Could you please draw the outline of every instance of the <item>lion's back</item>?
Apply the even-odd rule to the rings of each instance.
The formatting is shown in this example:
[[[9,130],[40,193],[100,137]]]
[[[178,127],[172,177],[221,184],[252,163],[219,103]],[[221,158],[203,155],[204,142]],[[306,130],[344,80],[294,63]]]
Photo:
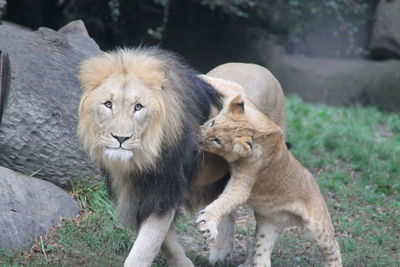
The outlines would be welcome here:
[[[279,82],[268,69],[256,64],[242,63],[226,63],[215,68],[208,72],[207,75],[232,81],[241,85],[246,91],[248,97],[257,107],[261,111],[265,114],[281,127],[284,132],[286,128],[285,117],[285,108],[283,91]]]

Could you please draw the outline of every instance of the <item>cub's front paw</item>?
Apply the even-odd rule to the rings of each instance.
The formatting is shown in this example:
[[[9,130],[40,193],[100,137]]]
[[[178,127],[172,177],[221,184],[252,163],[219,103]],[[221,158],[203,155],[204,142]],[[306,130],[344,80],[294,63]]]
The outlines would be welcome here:
[[[210,212],[206,210],[202,210],[204,211],[200,211],[199,215],[196,221],[197,226],[201,232],[204,238],[205,238],[209,241],[211,241],[215,240],[218,234],[218,230],[217,229],[219,222],[219,218]]]

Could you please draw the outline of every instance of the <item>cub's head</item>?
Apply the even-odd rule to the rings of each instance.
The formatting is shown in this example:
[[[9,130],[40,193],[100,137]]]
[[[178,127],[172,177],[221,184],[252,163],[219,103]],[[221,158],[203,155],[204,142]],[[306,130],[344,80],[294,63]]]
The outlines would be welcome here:
[[[79,79],[83,92],[80,103],[79,110],[78,136],[86,149],[94,160],[103,164],[115,164],[136,169],[151,167],[160,151],[162,144],[175,143],[182,130],[179,121],[183,113],[179,99],[169,87],[174,86],[169,82],[166,74],[167,70],[165,66],[168,60],[154,55],[157,51],[143,49],[129,50],[120,49],[114,52],[103,54],[85,61],[80,65]]]
[[[245,105],[242,97],[238,95],[230,101],[230,103],[216,116],[201,126],[201,131],[202,137],[201,144],[201,148],[206,151],[222,156],[229,162],[233,162],[240,159],[249,157],[253,155],[255,151],[260,149],[259,145],[266,137],[276,133],[282,136],[282,132],[280,128],[266,117],[265,115],[257,111],[251,114],[247,114],[245,111]],[[259,128],[252,123],[248,116],[254,116],[256,115],[264,117],[259,123],[262,124],[267,124]]]

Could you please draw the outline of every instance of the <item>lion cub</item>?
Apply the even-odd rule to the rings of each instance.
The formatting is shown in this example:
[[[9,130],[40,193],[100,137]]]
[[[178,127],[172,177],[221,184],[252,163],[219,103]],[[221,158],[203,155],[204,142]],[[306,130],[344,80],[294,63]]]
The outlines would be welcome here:
[[[314,239],[324,256],[325,266],[342,266],[340,249],[335,239],[330,216],[326,205],[318,186],[311,173],[300,164],[287,149],[284,141],[282,130],[266,116],[251,105],[246,98],[245,104],[240,95],[233,98],[230,102],[217,116],[201,126],[202,138],[201,145],[202,149],[223,156],[230,164],[231,178],[222,194],[202,211],[197,220],[198,227],[206,238],[213,239],[218,235],[217,227],[222,216],[230,213],[246,202],[254,209],[257,224],[254,247],[254,254],[250,255],[246,263],[252,262],[252,266],[270,266],[270,256],[275,242],[284,228],[292,226],[302,226],[306,233]]]

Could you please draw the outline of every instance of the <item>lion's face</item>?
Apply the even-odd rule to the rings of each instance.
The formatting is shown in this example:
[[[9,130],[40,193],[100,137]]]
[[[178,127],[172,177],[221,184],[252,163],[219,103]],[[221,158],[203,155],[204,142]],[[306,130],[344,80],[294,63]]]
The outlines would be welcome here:
[[[135,151],[139,150],[142,144],[143,135],[158,116],[160,112],[160,106],[152,91],[157,89],[150,89],[137,78],[133,76],[127,78],[114,75],[102,81],[101,85],[90,93],[85,100],[85,104],[90,106],[89,112],[97,129],[97,142],[96,146],[103,151],[104,155],[113,160],[128,160],[135,155]]]
[[[173,143],[178,137],[180,131],[179,118],[182,114],[179,104],[169,89],[169,84],[165,80],[165,74],[163,69],[156,60],[146,57],[135,57],[135,61],[130,62],[122,61],[116,55],[106,54],[100,57],[89,59],[81,64],[80,81],[84,89],[79,108],[79,116],[78,135],[84,146],[94,160],[107,166],[116,165],[123,169],[139,169],[154,167],[155,159],[160,153],[162,142],[166,140]]]

